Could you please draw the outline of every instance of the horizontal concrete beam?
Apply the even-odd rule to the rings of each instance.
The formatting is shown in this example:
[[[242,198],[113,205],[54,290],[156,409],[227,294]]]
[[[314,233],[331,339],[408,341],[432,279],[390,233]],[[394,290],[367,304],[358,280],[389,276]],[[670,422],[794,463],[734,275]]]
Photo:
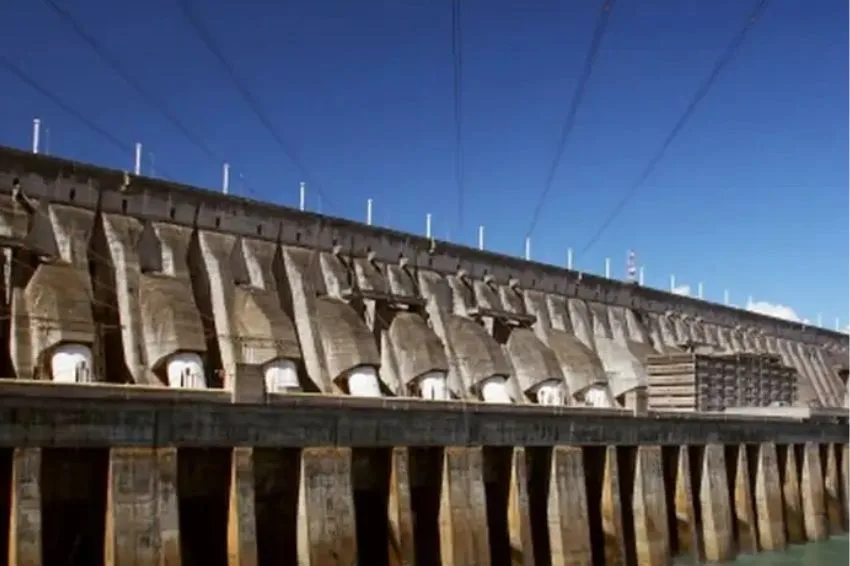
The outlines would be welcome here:
[[[449,446],[656,445],[759,443],[848,442],[848,423],[817,419],[794,421],[786,419],[750,418],[720,414],[652,414],[642,418],[620,411],[424,401],[405,399],[354,399],[347,397],[308,395],[273,395],[265,405],[230,404],[226,392],[191,393],[131,387],[64,387],[6,382],[0,390],[0,445],[17,447],[206,446],[304,447],[309,446]]]
[[[403,255],[411,265],[445,273],[453,273],[462,268],[475,277],[487,274],[499,280],[515,279],[523,289],[554,293],[660,314],[672,311],[701,318],[704,322],[733,327],[737,325],[754,326],[769,335],[810,344],[847,346],[848,337],[844,334],[791,322],[667,292],[493,253],[363,224],[202,190],[165,181],[126,175],[122,172],[56,158],[0,147],[0,193],[11,193],[14,185],[30,198],[113,214],[266,240],[287,245],[327,250],[337,248],[347,255],[363,256],[370,254],[378,260],[394,265]]]
[[[850,410],[843,408],[821,408],[799,407],[741,407],[737,408],[728,408],[723,411],[726,414],[738,416],[764,417],[771,418],[785,418],[801,420],[812,419],[847,419],[850,414]]]

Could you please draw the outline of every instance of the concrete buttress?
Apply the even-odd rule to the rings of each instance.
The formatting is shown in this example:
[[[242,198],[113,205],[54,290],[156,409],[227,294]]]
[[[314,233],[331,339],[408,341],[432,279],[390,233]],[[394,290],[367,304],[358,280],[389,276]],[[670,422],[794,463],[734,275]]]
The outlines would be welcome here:
[[[700,559],[701,553],[700,542],[702,538],[696,516],[690,457],[688,446],[679,446],[677,452],[677,467],[676,472],[674,501],[675,509],[677,536],[679,551],[683,554],[688,554],[696,560]]]
[[[701,478],[699,489],[699,496],[703,529],[703,535],[705,558],[710,561],[719,562],[730,559],[734,554],[732,517],[724,447],[718,444],[710,444],[704,447]]]
[[[397,447],[392,449],[388,508],[389,524],[389,538],[388,542],[389,564],[393,566],[411,566],[415,564],[415,548],[410,479],[410,462],[408,447]]]
[[[172,449],[138,448],[111,448],[109,456],[106,523],[104,549],[105,563],[109,566],[131,565],[136,566],[178,566],[181,562],[180,553],[178,503],[176,486],[177,470],[176,451]]]
[[[605,450],[603,480],[601,499],[601,515],[603,542],[604,563],[608,566],[624,566],[627,562],[627,554],[622,512],[620,476],[617,454],[617,447],[608,445]]]
[[[483,473],[483,450],[478,447],[448,447],[444,449],[439,517],[440,544],[442,563],[457,566],[473,566],[490,563],[486,501]]]
[[[634,521],[637,566],[653,566],[669,564],[669,537],[661,446],[638,446],[635,463],[633,497],[632,505],[634,514]]]
[[[551,552],[551,563],[555,566],[580,566],[592,564],[587,496],[585,484],[583,453],[581,447],[567,446],[555,446],[552,451],[551,468],[549,478],[549,500],[547,506],[547,519]]]
[[[803,447],[803,461],[800,486],[805,534],[808,540],[813,541],[825,540],[828,536],[828,530],[824,486],[824,479],[819,446],[813,442],[806,442]]]
[[[840,445],[827,444],[821,448],[826,452],[824,475],[824,486],[825,500],[829,529],[829,534],[836,534],[844,531],[844,523],[842,509],[840,475],[837,452],[840,450]]]
[[[532,533],[528,487],[529,482],[526,450],[521,447],[516,447],[511,450],[511,454],[507,520],[508,524],[508,535],[511,551],[512,559],[511,563],[523,566],[535,566],[535,560]]]
[[[784,549],[787,544],[783,514],[784,508],[777,450],[775,443],[763,443],[759,445],[756,465],[755,502],[760,548],[767,551],[775,551]]]
[[[786,527],[789,544],[799,544],[805,542],[805,535],[802,503],[800,495],[800,479],[794,445],[788,445],[780,448],[780,464],[784,471],[782,475],[782,491]]]
[[[350,448],[327,447],[323,448],[306,448],[302,450],[297,525],[297,549],[299,566],[353,566],[357,564],[357,548],[355,516],[351,477],[352,467],[352,456]]]
[[[231,456],[231,470],[228,500],[227,539],[228,566],[258,566],[258,556],[255,499],[255,480],[253,460],[253,449],[249,447],[234,447]]]
[[[13,450],[12,461],[11,500],[9,521],[8,564],[15,565],[38,566],[42,564],[42,520],[41,487],[41,448],[17,448]]]
[[[736,449],[737,453],[737,462],[735,467],[734,488],[734,522],[738,537],[739,552],[750,553],[758,552],[758,533],[756,513],[753,503],[753,496],[751,482],[750,463],[746,445],[738,445]]]

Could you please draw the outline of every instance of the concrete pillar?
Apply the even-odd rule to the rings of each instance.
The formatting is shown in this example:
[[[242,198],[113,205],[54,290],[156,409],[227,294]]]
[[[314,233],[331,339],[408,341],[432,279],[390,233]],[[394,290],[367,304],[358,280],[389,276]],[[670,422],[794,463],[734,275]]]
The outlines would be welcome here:
[[[614,445],[606,447],[601,503],[601,514],[604,543],[604,563],[608,566],[625,566],[627,562],[627,552],[623,526],[619,470],[617,455],[617,449]]]
[[[141,566],[179,565],[181,560],[180,554],[176,451],[172,449],[138,448],[110,448],[104,554],[106,566],[134,565]]]
[[[547,518],[552,566],[559,566],[592,564],[588,510],[584,471],[583,453],[581,447],[567,446],[556,446],[553,448],[549,480],[549,498],[547,504]]]
[[[824,487],[824,480],[818,443],[808,442],[804,444],[803,466],[801,477],[801,495],[805,534],[809,541],[820,541],[828,538],[828,533]]]
[[[521,447],[517,447],[512,450],[511,467],[508,501],[508,533],[512,553],[516,556],[521,556],[523,566],[534,566],[535,564],[529,501],[527,460],[525,449]],[[409,564],[413,564],[412,560]]]
[[[391,565],[413,565],[415,561],[415,554],[413,520],[410,490],[410,478],[409,453],[407,447],[397,447],[392,449],[391,458],[391,470],[388,509],[389,521],[389,553]]]
[[[343,447],[313,447],[303,449],[301,455],[301,468],[299,489],[297,541],[298,563],[303,566],[354,566],[357,562],[357,550],[355,524],[355,513],[351,481],[352,457],[351,449]]]
[[[829,533],[834,535],[843,532],[844,528],[844,524],[842,512],[840,476],[837,454],[837,450],[840,449],[840,445],[828,444],[824,446],[827,454],[826,461],[826,467],[824,471],[824,481],[825,503],[829,526]]]
[[[785,549],[787,543],[783,518],[783,502],[779,470],[779,465],[776,447],[774,443],[763,443],[759,446],[756,467],[755,501],[758,529],[758,533],[761,549],[767,551],[773,551]]]
[[[784,450],[784,462],[780,462],[784,469],[784,474],[782,486],[783,501],[785,512],[785,518],[789,544],[799,544],[805,542],[805,536],[802,505],[800,494],[800,481],[794,445],[788,445]]]
[[[841,452],[841,462],[840,467],[841,483],[844,487],[843,493],[844,495],[842,503],[843,509],[843,515],[845,519],[845,526],[849,520],[850,522],[850,445],[846,444],[839,445]]]
[[[486,504],[486,495],[483,476],[483,455],[481,447],[446,447],[444,451],[439,519],[441,554],[442,563],[457,566],[473,566],[490,563],[490,558]]]
[[[637,566],[646,566],[667,565],[669,561],[669,537],[661,446],[638,446],[636,456],[632,505],[633,509]]]
[[[745,553],[758,553],[757,521],[753,504],[753,498],[750,480],[749,461],[746,445],[738,445],[737,450],[737,460],[735,469],[734,488],[734,521],[736,530],[738,534],[739,551]]]
[[[11,482],[11,496],[8,549],[8,561],[10,565],[24,564],[28,566],[38,566],[42,564],[42,546],[41,542],[42,532],[41,499],[41,448],[17,448],[13,450]]]
[[[704,447],[699,495],[703,530],[703,541],[706,560],[713,562],[720,562],[728,560],[734,555],[731,507],[724,447],[718,444],[710,444]]]
[[[676,521],[677,537],[680,553],[692,556],[697,562],[701,555],[699,542],[701,538],[695,512],[693,491],[691,479],[691,466],[688,446],[680,446],[678,450],[674,500]]]
[[[227,542],[229,566],[256,566],[258,562],[257,537],[255,505],[255,486],[253,456],[253,449],[249,447],[236,447],[232,450],[228,518],[228,537]]]

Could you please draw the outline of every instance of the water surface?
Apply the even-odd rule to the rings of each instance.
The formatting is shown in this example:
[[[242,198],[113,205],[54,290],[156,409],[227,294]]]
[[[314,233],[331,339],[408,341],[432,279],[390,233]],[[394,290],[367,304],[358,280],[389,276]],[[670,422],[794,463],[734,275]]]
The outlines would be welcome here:
[[[723,566],[842,566],[848,563],[848,555],[850,555],[850,538],[846,534],[833,537],[827,541],[802,545],[794,545],[781,552],[766,552],[753,555],[741,556],[730,562],[723,562]],[[677,565],[692,564],[692,561],[685,559],[676,560]]]

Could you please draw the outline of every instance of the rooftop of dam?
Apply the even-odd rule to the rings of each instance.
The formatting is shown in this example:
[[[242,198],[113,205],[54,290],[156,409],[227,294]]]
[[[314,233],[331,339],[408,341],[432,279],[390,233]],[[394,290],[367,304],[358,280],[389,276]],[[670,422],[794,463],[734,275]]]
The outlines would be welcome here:
[[[18,379],[68,383],[98,382],[190,389],[226,389],[243,399],[261,399],[265,393],[304,393],[530,405],[538,404],[616,410],[650,408],[693,412],[782,406],[847,407],[848,335],[623,282],[358,223],[12,149],[0,147],[0,236],[4,253],[0,374]],[[748,367],[745,381],[728,382],[731,361]],[[668,373],[683,363],[703,377]],[[727,377],[713,377],[702,368],[724,365]]]

